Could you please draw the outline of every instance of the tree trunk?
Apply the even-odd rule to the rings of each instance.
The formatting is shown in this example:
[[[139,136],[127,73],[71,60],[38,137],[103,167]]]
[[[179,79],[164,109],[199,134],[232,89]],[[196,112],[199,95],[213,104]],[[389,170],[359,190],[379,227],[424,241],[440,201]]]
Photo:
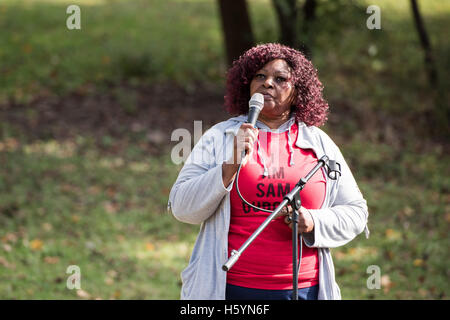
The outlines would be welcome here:
[[[434,87],[437,83],[437,73],[432,52],[432,50],[428,35],[419,10],[418,5],[416,0],[410,0],[413,13],[414,21],[420,40],[421,45],[424,51],[425,57],[425,65],[430,83]]]
[[[431,92],[434,102],[434,106],[432,109],[425,112],[425,117],[428,122],[430,132],[436,137],[440,139],[448,135],[448,129],[450,121],[450,109],[448,108],[447,89],[440,85],[438,79],[438,74],[429,37],[427,32],[416,0],[410,0],[415,24],[420,40],[421,45],[424,51],[424,62],[430,85]]]
[[[301,43],[301,48],[304,53],[308,59],[312,59],[312,50],[314,38],[312,31],[313,31],[311,27],[312,22],[316,19],[316,9],[317,5],[316,0],[306,0],[306,1],[303,7],[303,18],[304,20],[302,26],[302,34],[304,39]]]
[[[233,1],[227,0],[218,0],[224,36],[227,60],[228,66],[231,66],[234,60],[236,59],[247,50],[254,46],[254,40],[247,8],[246,0],[237,0]]]
[[[308,59],[311,59],[311,53],[310,44],[312,43],[312,39],[309,26],[311,22],[315,20],[316,0],[306,0],[302,8],[302,14],[301,18],[303,18],[302,28],[300,30],[299,25],[300,12],[296,0],[272,0],[278,19],[280,30],[280,42],[288,46],[298,49],[303,52]]]
[[[297,33],[298,35],[297,28],[298,16],[298,12],[296,4],[296,0],[272,0],[277,15],[280,31],[280,42],[285,45],[295,48],[298,44]]]
[[[317,5],[316,0],[306,0],[306,1],[303,7],[304,17],[306,22],[311,22],[315,20],[316,14],[315,10]],[[304,25],[307,26],[307,24]]]

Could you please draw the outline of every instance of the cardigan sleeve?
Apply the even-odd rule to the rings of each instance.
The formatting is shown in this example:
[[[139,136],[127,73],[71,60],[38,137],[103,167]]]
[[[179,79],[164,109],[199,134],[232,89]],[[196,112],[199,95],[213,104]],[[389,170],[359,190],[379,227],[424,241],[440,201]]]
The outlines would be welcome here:
[[[222,174],[222,167],[220,163],[216,163],[216,154],[214,138],[218,138],[212,134],[212,130],[208,130],[202,137],[193,149],[186,162],[179,174],[177,179],[172,188],[169,197],[169,206],[175,218],[182,222],[194,224],[199,224],[206,220],[214,213],[224,197],[232,189],[232,183],[226,187],[223,185]]]
[[[341,166],[341,175],[337,183],[337,187],[330,203],[322,208],[310,210],[314,223],[314,228],[313,232],[304,235],[306,245],[312,247],[324,247],[329,248],[338,247],[344,245],[352,240],[366,228],[368,217],[368,210],[367,203],[359,189],[353,175],[340,150],[327,135],[324,139],[326,145],[330,145],[334,149],[332,153],[334,158]]]

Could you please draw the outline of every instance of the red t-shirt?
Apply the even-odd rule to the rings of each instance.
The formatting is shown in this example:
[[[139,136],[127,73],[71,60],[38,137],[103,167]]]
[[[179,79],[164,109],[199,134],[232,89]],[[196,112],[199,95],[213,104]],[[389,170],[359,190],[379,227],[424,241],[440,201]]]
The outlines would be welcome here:
[[[317,163],[318,159],[312,150],[299,148],[292,144],[292,155],[287,140],[288,131],[281,133],[264,132],[260,131],[258,139],[269,175],[264,178],[262,161],[258,155],[256,141],[251,158],[241,170],[239,177],[239,189],[243,197],[250,203],[258,207],[274,210],[288,192],[293,189],[299,179],[306,176]],[[292,231],[284,222],[284,216],[273,220],[245,251],[227,274],[227,283],[250,288],[278,290],[292,289]],[[241,201],[234,186],[231,192],[231,218],[228,239],[228,255],[234,249],[238,249],[270,214],[251,208]],[[303,207],[310,209],[317,209],[321,207],[325,196],[326,179],[322,171],[318,170],[300,193]],[[299,276],[299,288],[309,287],[318,284],[318,274],[319,270],[317,248],[310,248],[303,244],[301,266]],[[296,142],[299,127],[295,123],[291,128],[291,141]],[[292,156],[295,164],[289,166]]]

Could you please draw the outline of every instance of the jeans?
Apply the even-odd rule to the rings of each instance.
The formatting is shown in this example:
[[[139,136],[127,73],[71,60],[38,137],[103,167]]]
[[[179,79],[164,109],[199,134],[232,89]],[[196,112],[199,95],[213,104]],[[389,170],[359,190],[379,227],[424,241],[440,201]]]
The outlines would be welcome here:
[[[292,300],[292,294],[293,290],[276,290],[256,289],[237,286],[236,285],[226,284],[226,300]],[[317,300],[318,296],[319,284],[314,286],[305,288],[298,289],[298,300]]]

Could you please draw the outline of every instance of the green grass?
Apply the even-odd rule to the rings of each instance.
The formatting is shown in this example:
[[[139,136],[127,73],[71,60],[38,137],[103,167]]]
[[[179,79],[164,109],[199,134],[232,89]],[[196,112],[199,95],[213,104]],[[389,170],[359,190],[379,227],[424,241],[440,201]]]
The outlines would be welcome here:
[[[444,155],[440,149],[417,155],[417,146],[406,146],[400,150],[384,145],[368,144],[355,138],[350,145],[343,148],[361,190],[369,204],[369,228],[371,232],[370,238],[366,240],[362,234],[346,246],[332,250],[334,256],[338,282],[341,286],[343,299],[449,299],[449,288],[447,282],[450,259],[448,252],[450,218],[448,212],[450,202],[447,194],[450,187],[448,164],[448,155]],[[369,290],[366,285],[369,275],[366,270],[371,264],[380,267],[382,279],[382,286],[380,290]]]
[[[174,81],[188,88],[199,82],[222,83],[225,70],[223,48],[218,11],[215,1],[111,0],[70,1],[18,0],[5,0],[0,5],[0,28],[5,31],[0,36],[0,101],[28,102],[36,96],[59,95],[82,88],[88,84],[99,86],[124,81],[146,83]],[[430,104],[426,99],[426,77],[423,67],[422,51],[412,21],[408,0],[398,1],[376,1],[382,12],[382,30],[369,30],[365,27],[367,16],[364,9],[374,1],[353,1],[351,5],[344,1],[339,5],[322,4],[318,9],[318,18],[314,28],[313,60],[325,85],[327,96],[331,99],[346,97],[361,100],[370,95],[370,102],[365,101],[365,108],[402,111],[402,105],[410,104],[414,110],[422,110]],[[430,35],[440,71],[450,68],[448,39],[443,31],[449,23],[450,6],[448,2],[435,0],[420,2],[425,23]],[[256,42],[276,41],[278,29],[273,9],[269,1],[248,1]],[[78,4],[81,9],[81,30],[67,30],[65,23],[68,16],[65,11],[69,4]],[[442,88],[448,87],[448,77],[441,73]],[[371,86],[361,86],[361,82],[370,82]]]
[[[143,299],[176,298],[179,290],[179,272],[189,256],[195,227],[175,223],[173,217],[166,212],[168,192],[176,176],[176,169],[167,158],[147,158],[145,154],[133,151],[133,156],[105,156],[82,139],[78,143],[38,142],[31,145],[20,145],[1,153],[2,160],[6,160],[0,173],[0,219],[1,229],[0,297],[4,299],[66,299],[77,298],[76,290],[66,289],[66,270],[69,265],[78,265],[81,270],[81,287],[94,298],[108,299],[115,298]]]
[[[0,179],[0,222],[2,226],[0,256],[0,298],[5,299],[77,299],[76,290],[66,289],[67,266],[76,265],[81,268],[81,287],[91,298],[110,299],[178,299],[180,286],[179,274],[187,263],[199,227],[178,223],[166,210],[168,193],[180,167],[173,164],[168,156],[150,158],[132,143],[120,155],[106,154],[86,139],[78,138],[76,142],[43,141],[28,144],[8,138],[2,145]],[[344,299],[431,299],[448,298],[448,244],[449,238],[448,195],[444,192],[450,188],[448,179],[442,179],[448,172],[448,158],[439,151],[416,157],[414,150],[406,149],[402,154],[387,146],[367,146],[356,140],[343,149],[369,205],[370,212],[369,225],[371,236],[366,240],[362,234],[345,247],[333,249],[337,278]],[[382,286],[380,290],[369,290],[365,284],[369,275],[365,272],[371,264],[381,268]],[[393,156],[399,162],[389,170],[379,171]],[[380,154],[377,159],[371,154]]]
[[[185,81],[203,81],[220,78],[224,71],[222,43],[216,9],[213,2],[187,2],[158,0],[116,1],[58,1],[20,0],[0,3],[0,29],[10,31],[0,34],[0,60],[2,64],[0,82],[0,102],[8,99],[19,102],[28,102],[36,96],[62,94],[78,89],[87,84],[101,85],[119,82],[130,79],[135,82],[151,84],[155,81],[175,81],[189,88],[192,84]],[[78,4],[81,10],[81,30],[68,30],[66,26],[66,8],[71,4]],[[199,30],[202,30],[202,37],[197,36]]]

